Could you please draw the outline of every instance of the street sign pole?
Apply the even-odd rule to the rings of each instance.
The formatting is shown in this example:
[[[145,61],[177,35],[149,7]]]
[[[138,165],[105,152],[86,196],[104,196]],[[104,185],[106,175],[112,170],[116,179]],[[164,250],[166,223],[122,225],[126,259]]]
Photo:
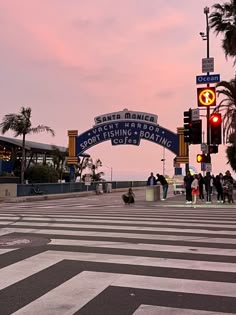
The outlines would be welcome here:
[[[206,16],[206,25],[207,49],[207,58],[209,58],[209,18],[208,20],[209,9],[207,6],[204,10],[204,12]],[[210,142],[210,126],[209,122],[210,116],[210,108],[208,105],[207,110],[207,144],[209,148]],[[210,164],[211,162],[211,156],[209,152],[208,153],[208,160]],[[211,86],[210,85],[208,82],[207,87]],[[207,75],[209,75],[209,72],[207,72]]]

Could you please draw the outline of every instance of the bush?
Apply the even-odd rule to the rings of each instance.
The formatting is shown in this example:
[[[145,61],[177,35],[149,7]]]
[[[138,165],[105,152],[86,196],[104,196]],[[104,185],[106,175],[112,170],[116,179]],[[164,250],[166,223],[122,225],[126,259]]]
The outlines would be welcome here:
[[[25,174],[25,179],[27,180],[31,183],[53,183],[58,182],[59,176],[58,171],[55,169],[47,165],[34,165],[28,169]]]

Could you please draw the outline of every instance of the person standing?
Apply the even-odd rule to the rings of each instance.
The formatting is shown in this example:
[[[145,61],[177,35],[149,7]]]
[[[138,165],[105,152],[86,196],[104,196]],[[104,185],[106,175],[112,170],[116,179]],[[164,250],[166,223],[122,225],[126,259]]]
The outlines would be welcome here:
[[[204,200],[204,179],[201,173],[200,172],[198,176],[199,186],[199,198],[200,200]]]
[[[168,183],[164,176],[159,174],[156,174],[157,178],[157,182],[159,181],[162,186],[163,192],[163,198],[160,200],[166,200],[168,189]]]
[[[190,172],[189,170],[186,174],[186,176],[184,178],[184,185],[186,193],[186,202],[187,204],[191,204],[192,202],[192,190],[191,185],[193,181],[193,177]]]
[[[205,177],[204,179],[205,183],[206,197],[206,203],[211,203],[211,188],[213,185],[213,180],[211,175],[210,172],[207,172]]]
[[[197,196],[199,195],[199,186],[198,175],[194,175],[194,178],[191,184],[192,192],[192,196],[193,202],[191,203],[196,204],[197,200]]]
[[[217,202],[219,203],[221,202],[222,204],[224,199],[223,194],[223,175],[222,173],[218,173],[220,174],[215,177],[215,186],[217,193]]]
[[[152,186],[157,185],[157,182],[155,176],[154,177],[153,172],[151,172],[150,175],[147,180],[147,186]]]

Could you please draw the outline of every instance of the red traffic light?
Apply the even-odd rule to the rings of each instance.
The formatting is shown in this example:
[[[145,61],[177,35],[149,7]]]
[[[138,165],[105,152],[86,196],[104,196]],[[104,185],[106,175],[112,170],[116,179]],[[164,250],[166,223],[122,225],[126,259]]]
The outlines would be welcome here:
[[[210,117],[210,124],[212,125],[216,125],[214,126],[219,125],[220,125],[222,121],[221,114],[217,113],[213,113]]]

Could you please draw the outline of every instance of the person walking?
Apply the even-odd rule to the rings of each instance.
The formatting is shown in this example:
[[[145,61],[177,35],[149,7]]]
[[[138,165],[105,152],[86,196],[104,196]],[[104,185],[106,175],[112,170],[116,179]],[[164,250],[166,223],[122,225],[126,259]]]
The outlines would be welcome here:
[[[187,171],[186,176],[184,178],[184,185],[186,193],[186,204],[191,204],[192,202],[192,190],[191,185],[193,180],[193,176],[190,173],[190,171]]]
[[[195,204],[197,203],[197,197],[199,194],[199,186],[198,175],[194,175],[194,178],[191,184],[192,192],[192,201],[193,199],[192,203]]]
[[[157,182],[155,176],[154,177],[153,172],[151,172],[150,175],[147,180],[147,186],[152,186],[157,185]]]
[[[199,198],[200,200],[204,200],[204,179],[201,173],[198,174],[199,188]]]
[[[166,200],[168,189],[168,183],[166,179],[163,175],[157,174],[156,173],[157,178],[157,182],[161,182],[160,183],[162,186],[163,194],[163,198],[160,200]]]

